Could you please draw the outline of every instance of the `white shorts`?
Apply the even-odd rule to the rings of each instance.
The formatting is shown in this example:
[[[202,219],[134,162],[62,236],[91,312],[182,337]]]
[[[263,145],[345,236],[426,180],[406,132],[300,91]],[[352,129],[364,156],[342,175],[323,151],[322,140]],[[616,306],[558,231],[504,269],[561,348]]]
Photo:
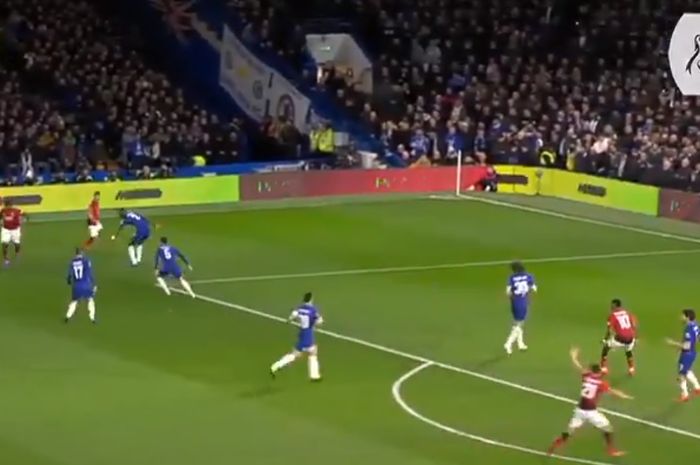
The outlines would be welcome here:
[[[0,242],[3,244],[7,244],[11,243],[19,245],[21,241],[21,228],[14,229],[10,230],[9,229],[1,228],[0,231]]]
[[[618,348],[623,348],[628,352],[634,349],[636,343],[636,339],[634,339],[628,343],[624,343],[619,341],[613,336],[606,341],[607,346],[613,349]]]
[[[573,415],[569,423],[568,428],[569,432],[573,432],[586,424],[590,424],[596,428],[602,430],[609,430],[611,425],[607,417],[598,410],[584,410],[577,407],[574,411]]]
[[[88,225],[89,234],[91,238],[97,238],[103,228],[102,224],[99,222],[95,223],[97,224],[92,225]]]

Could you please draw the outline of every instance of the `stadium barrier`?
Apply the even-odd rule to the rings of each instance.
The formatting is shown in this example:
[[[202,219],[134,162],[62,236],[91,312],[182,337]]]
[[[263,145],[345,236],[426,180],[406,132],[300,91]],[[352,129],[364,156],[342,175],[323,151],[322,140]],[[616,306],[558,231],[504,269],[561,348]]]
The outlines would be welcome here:
[[[452,167],[428,168],[365,170],[313,171],[281,172],[244,175],[240,181],[241,193],[240,197],[242,201],[306,197],[394,193],[422,193],[446,191],[455,191],[456,168]],[[461,187],[465,190],[476,187],[484,179],[487,171],[485,167],[467,167],[462,170]]]
[[[28,213],[44,213],[78,211],[86,209],[94,192],[100,190],[102,209],[153,207],[237,202],[239,198],[239,176],[214,176],[208,177],[103,183],[93,183],[66,185],[31,186],[0,188],[0,197],[12,199],[14,203]]]
[[[495,167],[498,174],[499,190],[505,192],[549,196],[655,216],[659,213],[659,188],[652,186],[644,185],[553,169],[524,167],[505,165],[500,165]]]
[[[658,216],[667,218],[700,223],[700,197],[698,194],[667,189],[661,189],[660,192],[658,208]]]

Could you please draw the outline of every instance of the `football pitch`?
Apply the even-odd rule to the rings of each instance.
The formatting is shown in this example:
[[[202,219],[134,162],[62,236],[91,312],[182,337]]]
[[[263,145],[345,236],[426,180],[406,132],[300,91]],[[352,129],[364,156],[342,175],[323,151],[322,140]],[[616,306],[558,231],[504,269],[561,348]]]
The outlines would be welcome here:
[[[225,464],[386,465],[465,464],[486,465],[562,463],[653,465],[694,462],[700,449],[700,398],[678,405],[677,351],[664,344],[664,337],[681,338],[680,309],[699,306],[697,294],[700,227],[545,198],[486,196],[466,199],[402,197],[275,202],[198,212],[152,211],[152,219],[161,226],[146,247],[144,266],[130,268],[126,251],[127,234],[114,243],[108,240],[118,222],[107,218],[102,240],[90,253],[98,283],[97,306],[98,326],[91,326],[83,306],[69,325],[63,323],[69,292],[64,279],[74,247],[86,238],[85,220],[38,217],[25,225],[22,260],[0,274],[0,453],[3,463],[15,465],[213,465]],[[621,459],[607,458],[599,432],[584,428],[555,459],[541,453],[567,425],[581,381],[567,357],[571,345],[581,346],[585,360],[597,361],[610,299],[617,297],[640,318],[640,339],[636,351],[638,376],[627,378],[623,352],[611,353],[611,384],[636,396],[632,402],[607,398],[602,402],[616,430],[618,447],[629,454]],[[303,359],[270,380],[268,366],[294,345],[296,330],[283,322],[305,291],[312,291],[326,322],[318,338],[323,383],[310,384]],[[502,346],[511,325],[505,289],[509,261],[519,258],[537,278],[539,287],[526,328],[527,352],[506,356]],[[166,235],[195,265],[188,276],[199,298],[166,295],[154,285],[152,257],[158,235]]]

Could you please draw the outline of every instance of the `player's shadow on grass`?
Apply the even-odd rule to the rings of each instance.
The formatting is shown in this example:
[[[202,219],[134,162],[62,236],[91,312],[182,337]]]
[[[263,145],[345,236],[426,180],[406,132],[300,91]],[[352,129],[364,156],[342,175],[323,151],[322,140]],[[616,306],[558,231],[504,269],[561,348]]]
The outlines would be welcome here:
[[[277,394],[282,390],[278,387],[273,385],[266,385],[264,386],[256,386],[249,389],[244,390],[238,393],[238,397],[245,399],[253,399],[271,396]]]
[[[477,371],[481,371],[486,370],[493,367],[497,365],[508,358],[508,356],[504,354],[499,354],[484,360],[480,362],[473,366],[473,370]]]
[[[652,416],[649,420],[659,423],[667,423],[671,419],[684,408],[684,404],[680,402],[675,402],[670,404],[667,408]]]

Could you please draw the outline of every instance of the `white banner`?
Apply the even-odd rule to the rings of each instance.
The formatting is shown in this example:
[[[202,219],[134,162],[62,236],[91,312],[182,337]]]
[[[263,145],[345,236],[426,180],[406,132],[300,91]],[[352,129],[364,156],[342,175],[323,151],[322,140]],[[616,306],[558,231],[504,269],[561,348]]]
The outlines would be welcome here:
[[[229,28],[224,26],[223,38],[220,50],[220,70],[219,83],[231,96],[246,114],[256,121],[261,121],[265,116],[278,117],[283,116],[292,121],[299,130],[304,132],[308,131],[308,119],[310,112],[310,101],[276,70],[268,66],[251,53]]]
[[[700,95],[700,14],[692,13],[684,13],[675,26],[670,42],[668,53],[669,62],[673,78],[683,95]]]

